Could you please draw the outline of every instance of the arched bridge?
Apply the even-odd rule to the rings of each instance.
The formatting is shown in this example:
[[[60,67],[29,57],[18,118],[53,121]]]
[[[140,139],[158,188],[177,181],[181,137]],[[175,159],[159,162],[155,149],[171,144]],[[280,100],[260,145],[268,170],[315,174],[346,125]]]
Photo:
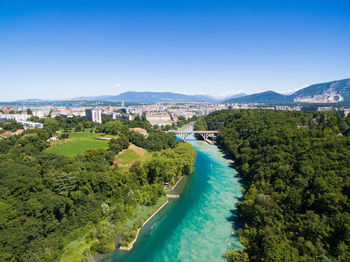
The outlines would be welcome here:
[[[186,141],[189,135],[194,134],[199,134],[205,141],[209,143],[213,143],[213,141],[208,138],[215,138],[218,132],[218,130],[212,130],[194,131],[175,130],[171,130],[169,131],[164,131],[167,133],[173,133],[181,137],[183,141]]]

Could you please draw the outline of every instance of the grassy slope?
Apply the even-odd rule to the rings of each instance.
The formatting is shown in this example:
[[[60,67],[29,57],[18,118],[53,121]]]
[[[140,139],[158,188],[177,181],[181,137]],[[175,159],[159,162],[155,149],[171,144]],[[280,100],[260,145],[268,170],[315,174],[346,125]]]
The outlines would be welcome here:
[[[88,238],[89,233],[86,233],[86,234],[78,239],[71,242],[64,248],[64,252],[59,261],[62,262],[81,261],[83,257],[83,254],[85,250],[90,250],[90,248],[93,242]]]
[[[123,169],[127,169],[130,168],[133,163],[138,160],[143,162],[149,159],[152,155],[151,153],[144,149],[136,146],[134,145],[130,145],[129,149],[124,150],[117,155],[116,158],[117,163],[118,161],[118,166]]]
[[[81,154],[88,149],[108,149],[108,140],[101,140],[95,139],[101,136],[100,134],[92,133],[85,131],[86,132],[74,133],[70,133],[68,139],[52,142],[50,148],[46,149],[46,152],[54,153],[56,154],[68,156],[73,156]]]

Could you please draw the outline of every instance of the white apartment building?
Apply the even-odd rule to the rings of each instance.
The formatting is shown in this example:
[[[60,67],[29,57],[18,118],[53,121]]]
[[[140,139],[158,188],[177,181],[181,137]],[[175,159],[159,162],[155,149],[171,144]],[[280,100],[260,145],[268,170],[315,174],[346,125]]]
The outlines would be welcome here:
[[[16,120],[17,122],[21,120],[26,120],[31,117],[31,115],[25,114],[4,114],[0,113],[0,119],[12,120]]]
[[[102,123],[102,113],[101,109],[86,109],[85,111],[85,115],[88,120],[94,122],[98,123]]]

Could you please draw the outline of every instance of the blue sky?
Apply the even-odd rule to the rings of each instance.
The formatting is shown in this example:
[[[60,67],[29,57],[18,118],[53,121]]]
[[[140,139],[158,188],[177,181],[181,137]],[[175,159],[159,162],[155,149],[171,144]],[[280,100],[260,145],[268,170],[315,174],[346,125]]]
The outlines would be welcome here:
[[[304,85],[350,77],[350,1],[324,0],[260,0],[216,0],[184,1],[180,0],[138,1],[128,0],[104,1],[56,0],[38,1],[0,0],[0,101],[33,98],[61,99],[79,96],[112,95],[127,91],[169,91],[185,93],[204,93],[216,96],[241,92],[252,93],[269,90],[283,92],[300,88]]]

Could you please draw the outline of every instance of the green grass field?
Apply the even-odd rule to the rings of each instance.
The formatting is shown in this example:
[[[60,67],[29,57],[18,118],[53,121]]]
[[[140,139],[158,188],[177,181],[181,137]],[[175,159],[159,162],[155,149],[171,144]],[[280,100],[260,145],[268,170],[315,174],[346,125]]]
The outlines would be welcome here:
[[[145,161],[151,157],[152,155],[151,153],[144,149],[136,146],[132,144],[128,149],[124,150],[117,155],[116,158],[117,163],[118,161],[118,166],[123,169],[127,169],[130,168],[133,163],[138,160],[142,162]]]
[[[60,141],[51,142],[51,146],[45,151],[48,152],[68,156],[73,156],[77,155],[82,154],[88,149],[108,149],[108,140],[101,140],[95,139],[101,136],[100,134],[92,133],[85,131],[86,132],[74,133],[70,133],[68,139],[58,140]]]

